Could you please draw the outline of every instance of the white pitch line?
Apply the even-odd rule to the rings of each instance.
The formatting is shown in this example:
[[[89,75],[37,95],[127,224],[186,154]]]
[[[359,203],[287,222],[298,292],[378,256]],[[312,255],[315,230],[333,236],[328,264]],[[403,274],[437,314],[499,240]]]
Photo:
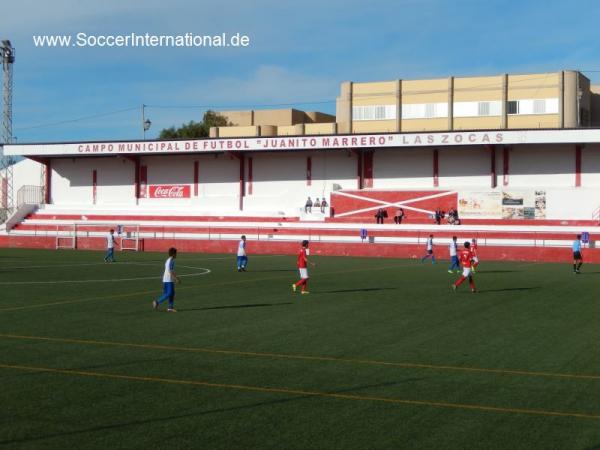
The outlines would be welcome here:
[[[149,277],[139,277],[129,278],[107,279],[83,280],[60,280],[38,281],[22,281],[0,282],[0,285],[28,285],[51,284],[76,284],[89,283],[112,282],[137,281],[142,280],[155,280],[163,277],[158,276],[153,276]],[[180,277],[189,277],[202,276],[211,273],[211,270],[206,268],[179,265],[178,267],[199,270],[203,271],[187,274],[177,275]],[[138,265],[149,265],[151,264],[125,263],[123,264]],[[47,266],[51,268],[55,266]]]

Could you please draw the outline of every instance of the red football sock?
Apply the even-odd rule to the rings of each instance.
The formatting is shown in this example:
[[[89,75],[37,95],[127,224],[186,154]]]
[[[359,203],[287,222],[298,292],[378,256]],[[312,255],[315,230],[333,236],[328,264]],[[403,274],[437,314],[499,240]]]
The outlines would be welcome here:
[[[473,280],[470,280],[469,283],[471,289],[474,290],[476,289],[476,287]]]
[[[302,290],[300,291],[304,292],[308,287],[308,279],[303,279]]]
[[[462,277],[454,283],[457,287],[464,282],[466,278],[464,276],[460,276]]]

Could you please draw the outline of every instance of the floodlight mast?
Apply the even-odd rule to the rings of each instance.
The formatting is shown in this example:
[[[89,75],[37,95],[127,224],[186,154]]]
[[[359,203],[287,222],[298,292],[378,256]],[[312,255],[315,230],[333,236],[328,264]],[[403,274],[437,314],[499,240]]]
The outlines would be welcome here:
[[[0,140],[0,144],[9,144],[13,143],[12,128],[12,96],[13,74],[13,66],[15,59],[15,51],[11,44],[10,40],[2,40],[0,47],[0,60],[2,65],[3,83],[2,93],[3,103],[2,126]],[[0,190],[2,191],[1,206],[9,215],[14,208],[12,158],[5,156],[3,146],[0,161],[0,170],[3,176],[2,183]]]

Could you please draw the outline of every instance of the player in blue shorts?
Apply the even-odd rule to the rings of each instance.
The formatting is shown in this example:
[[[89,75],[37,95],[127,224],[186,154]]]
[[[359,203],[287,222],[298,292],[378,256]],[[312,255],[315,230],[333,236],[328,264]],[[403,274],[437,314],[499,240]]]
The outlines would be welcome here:
[[[581,248],[581,236],[582,235],[578,234],[573,242],[572,246],[573,256],[573,271],[576,275],[580,273],[580,269],[583,263],[582,253]]]
[[[240,240],[238,244],[237,257],[237,268],[238,272],[246,271],[246,267],[247,265],[248,259],[246,251],[246,236],[242,235]]]
[[[104,260],[106,262],[116,262],[114,255],[114,248],[116,244],[116,241],[114,235],[114,229],[110,229],[109,233],[106,235],[107,245],[107,251],[105,255]]]
[[[175,289],[174,285],[176,281],[178,283],[181,281],[174,271],[175,267],[175,259],[177,255],[177,249],[172,247],[168,252],[169,257],[165,263],[165,268],[163,276],[163,295],[157,300],[153,301],[153,309],[158,310],[160,304],[168,299],[168,307],[167,312],[177,312],[174,308]]]

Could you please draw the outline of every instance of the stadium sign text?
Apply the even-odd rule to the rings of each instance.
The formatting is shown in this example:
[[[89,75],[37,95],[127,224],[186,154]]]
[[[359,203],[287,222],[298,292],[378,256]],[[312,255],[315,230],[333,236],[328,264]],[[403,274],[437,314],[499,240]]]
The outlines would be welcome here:
[[[5,145],[4,150],[6,155],[40,156],[86,155],[165,154],[240,151],[292,151],[328,149],[432,147],[489,145],[502,144],[521,144],[600,143],[600,129],[570,129],[568,130],[519,130],[409,133],[353,135],[341,135],[250,137],[246,138],[218,138],[170,141],[151,141],[30,144]]]

